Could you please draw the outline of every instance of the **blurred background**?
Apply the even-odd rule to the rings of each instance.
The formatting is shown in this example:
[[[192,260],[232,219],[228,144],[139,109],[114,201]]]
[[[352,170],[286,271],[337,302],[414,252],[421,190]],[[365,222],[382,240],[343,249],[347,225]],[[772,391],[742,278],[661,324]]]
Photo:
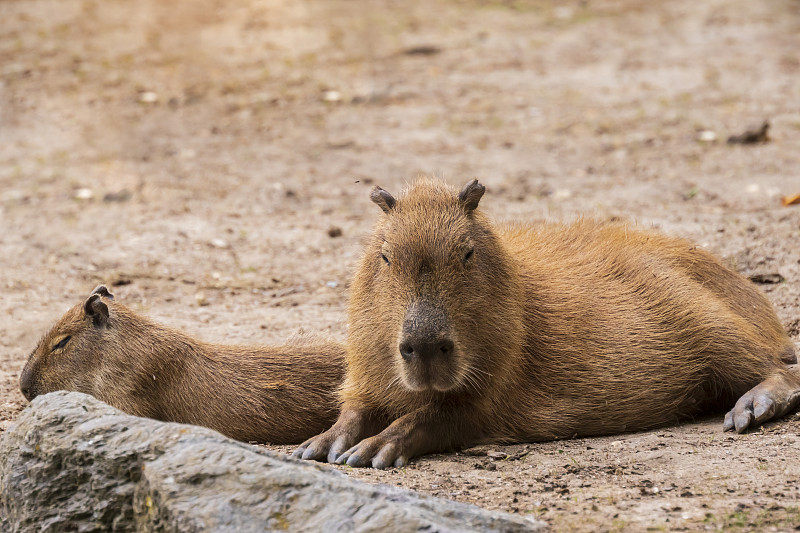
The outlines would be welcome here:
[[[237,0],[0,0],[0,433],[26,403],[17,390],[19,372],[41,333],[69,307],[83,300],[97,283],[107,283],[122,303],[210,341],[276,343],[300,331],[343,338],[348,280],[362,240],[381,211],[367,199],[376,183],[396,194],[419,172],[435,173],[457,187],[476,176],[488,187],[480,206],[497,218],[569,220],[581,215],[625,219],[691,238],[721,256],[744,275],[757,276],[794,340],[800,335],[800,206],[781,206],[781,198],[800,193],[800,3],[796,0],[749,1],[537,0]]]
[[[436,173],[457,187],[476,176],[489,187],[481,206],[498,218],[569,219],[579,215],[623,218],[688,236],[726,257],[747,275],[779,273],[787,282],[768,287],[789,329],[798,315],[796,238],[800,235],[800,207],[781,207],[780,198],[800,191],[800,4],[796,1],[480,1],[180,1],[5,0],[0,3],[0,300],[0,336],[13,376],[43,328],[100,282],[109,283],[124,301],[163,320],[219,340],[270,341],[303,330],[341,336],[345,332],[344,308],[350,269],[379,210],[367,198],[375,183],[397,194],[419,172]],[[768,121],[768,135],[730,144],[726,141]]]

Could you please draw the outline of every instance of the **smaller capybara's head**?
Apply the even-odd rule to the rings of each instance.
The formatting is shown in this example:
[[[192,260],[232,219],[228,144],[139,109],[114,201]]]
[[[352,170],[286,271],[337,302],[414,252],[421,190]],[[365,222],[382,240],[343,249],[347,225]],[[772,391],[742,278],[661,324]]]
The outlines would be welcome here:
[[[102,285],[96,288],[84,302],[70,309],[62,317],[40,341],[29,357],[20,378],[20,389],[24,396],[30,401],[39,395],[58,390],[69,390],[94,394],[94,379],[98,374],[98,367],[103,364],[103,348],[110,321],[109,305],[113,300],[113,295]]]
[[[348,354],[349,360],[367,357],[371,366],[379,365],[390,378],[389,384],[399,383],[410,391],[445,392],[484,386],[492,374],[493,358],[502,353],[521,329],[515,308],[509,299],[516,280],[511,263],[488,221],[476,208],[486,188],[475,180],[469,181],[459,193],[436,180],[420,179],[399,199],[377,186],[370,197],[384,211],[367,246],[354,282],[350,305],[350,345],[359,355]]]

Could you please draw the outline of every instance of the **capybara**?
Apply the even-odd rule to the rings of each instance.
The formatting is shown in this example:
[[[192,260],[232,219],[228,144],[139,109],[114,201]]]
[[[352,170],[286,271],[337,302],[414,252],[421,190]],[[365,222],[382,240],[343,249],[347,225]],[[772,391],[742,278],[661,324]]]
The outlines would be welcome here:
[[[483,443],[527,442],[641,430],[673,423],[708,411],[734,408],[726,415],[723,428],[741,431],[788,412],[800,402],[800,372],[785,365],[796,361],[793,346],[768,301],[751,282],[724,266],[717,258],[684,240],[619,224],[583,220],[572,224],[495,224],[477,208],[485,188],[473,179],[459,193],[438,181],[423,177],[398,199],[379,187],[370,196],[384,211],[367,243],[351,287],[346,377],[342,390],[342,412],[333,428],[303,444],[294,454],[303,458],[379,468],[404,465],[413,456]]]
[[[20,387],[27,400],[56,389],[87,393],[132,415],[205,426],[241,441],[281,444],[296,444],[330,427],[339,412],[336,392],[344,377],[344,347],[341,343],[299,341],[279,346],[238,346],[206,343],[152,321],[117,302],[104,286],[98,286],[86,300],[68,311],[43,338],[30,356],[20,378]]]

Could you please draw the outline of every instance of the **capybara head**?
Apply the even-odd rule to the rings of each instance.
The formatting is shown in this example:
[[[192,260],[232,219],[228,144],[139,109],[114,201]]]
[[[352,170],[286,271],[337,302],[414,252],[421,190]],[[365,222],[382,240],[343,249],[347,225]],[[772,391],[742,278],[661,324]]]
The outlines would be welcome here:
[[[111,321],[109,307],[114,298],[104,285],[96,287],[85,301],[69,310],[39,342],[27,361],[20,378],[20,388],[23,394],[29,401],[39,395],[58,390],[72,390],[90,393],[94,392],[94,379],[98,374],[97,368],[102,364],[102,347]]]
[[[518,345],[522,329],[521,311],[508,298],[518,284],[516,270],[494,233],[490,223],[476,208],[486,188],[473,179],[458,193],[441,182],[422,178],[399,199],[377,186],[370,197],[384,212],[374,229],[354,280],[350,308],[350,352],[384,358],[385,370],[409,391],[446,391],[483,387],[495,372],[496,358],[509,346]],[[359,356],[349,352],[349,361],[359,367]]]

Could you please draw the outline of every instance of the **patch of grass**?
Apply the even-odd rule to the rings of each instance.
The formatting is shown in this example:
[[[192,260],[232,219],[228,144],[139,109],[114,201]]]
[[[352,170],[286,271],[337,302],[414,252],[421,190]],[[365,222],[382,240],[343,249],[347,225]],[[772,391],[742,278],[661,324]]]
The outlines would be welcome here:
[[[434,113],[430,113],[425,116],[421,122],[421,127],[426,129],[434,127],[438,125],[440,121],[440,117]]]
[[[628,523],[627,521],[621,518],[617,518],[612,520],[611,525],[609,529],[610,532],[621,532],[625,530]]]
[[[749,523],[749,514],[743,511],[737,511],[739,512],[730,513],[725,519],[725,524],[726,528],[735,527],[746,527]]]
[[[751,511],[740,509],[718,516],[712,513],[706,513],[703,523],[713,526],[716,530],[731,531],[761,531],[770,528],[784,529],[796,527],[800,522],[800,507],[792,506],[788,507],[774,506],[767,509],[755,509]]]

